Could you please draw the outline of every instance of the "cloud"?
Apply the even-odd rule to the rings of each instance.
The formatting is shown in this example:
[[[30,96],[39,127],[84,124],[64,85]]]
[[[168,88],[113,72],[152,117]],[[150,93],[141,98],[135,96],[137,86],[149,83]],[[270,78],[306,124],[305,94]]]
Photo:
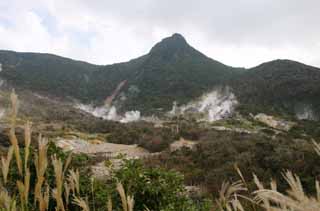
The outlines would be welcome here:
[[[48,52],[100,64],[106,64],[116,62],[125,61],[147,53],[154,44],[164,37],[176,32],[182,33],[190,44],[210,57],[230,65],[250,67],[269,60],[280,58],[286,58],[300,61],[313,65],[320,66],[320,30],[318,26],[320,1],[316,0],[303,1],[299,0],[227,0],[223,1],[213,0],[204,0],[200,1],[192,0],[134,0],[130,1],[78,0],[13,0],[0,2],[0,32],[1,36],[0,48],[24,51]]]

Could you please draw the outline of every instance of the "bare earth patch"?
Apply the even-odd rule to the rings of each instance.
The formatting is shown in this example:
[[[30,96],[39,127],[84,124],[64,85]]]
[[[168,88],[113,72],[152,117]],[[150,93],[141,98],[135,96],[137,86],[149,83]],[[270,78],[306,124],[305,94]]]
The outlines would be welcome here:
[[[90,156],[95,156],[97,155],[102,156],[111,163],[114,169],[120,168],[123,158],[130,159],[136,159],[145,157],[151,155],[148,151],[136,145],[125,145],[121,144],[107,143],[95,140],[96,141],[88,141],[81,139],[77,138],[71,139],[64,139],[60,138],[55,142],[57,146],[61,148],[66,151],[71,151],[74,153],[84,153]],[[104,161],[91,166],[92,172],[95,177],[102,177],[109,174],[110,168],[106,165]]]

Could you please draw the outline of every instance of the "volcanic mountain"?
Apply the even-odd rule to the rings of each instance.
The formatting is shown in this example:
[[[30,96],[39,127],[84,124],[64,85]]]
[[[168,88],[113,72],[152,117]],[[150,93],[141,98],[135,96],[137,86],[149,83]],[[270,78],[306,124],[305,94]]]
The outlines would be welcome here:
[[[242,111],[251,112],[269,111],[277,113],[296,114],[306,115],[310,112],[317,116],[320,111],[320,69],[296,62],[287,60],[278,60],[265,63],[250,69],[236,68],[223,64],[208,57],[190,46],[181,34],[173,34],[172,36],[164,39],[155,45],[147,54],[135,59],[126,62],[109,65],[96,65],[49,54],[31,53],[21,53],[10,51],[0,51],[0,60],[1,66],[0,77],[5,83],[18,89],[29,90],[46,95],[55,96],[65,99],[71,99],[86,103],[93,103],[97,105],[106,103],[115,105],[120,111],[133,110],[138,110],[146,114],[152,114],[156,112],[169,111],[174,101],[180,104],[185,104],[218,87],[229,87],[240,103],[239,107]]]

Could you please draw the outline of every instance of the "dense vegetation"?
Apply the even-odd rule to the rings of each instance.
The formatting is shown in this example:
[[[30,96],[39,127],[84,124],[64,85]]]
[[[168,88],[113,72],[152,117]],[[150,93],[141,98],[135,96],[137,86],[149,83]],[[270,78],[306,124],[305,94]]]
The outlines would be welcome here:
[[[198,185],[206,187],[209,193],[216,193],[220,188],[220,184],[227,178],[234,182],[239,178],[234,168],[235,164],[240,168],[245,178],[250,180],[253,172],[265,183],[269,182],[270,178],[281,178],[282,170],[289,169],[301,176],[302,182],[305,186],[307,192],[313,192],[314,178],[319,176],[320,172],[317,164],[319,158],[313,150],[313,146],[311,142],[304,140],[295,140],[287,136],[279,136],[275,138],[271,138],[265,135],[252,135],[233,132],[210,131],[200,137],[201,141],[198,141],[198,145],[192,150],[187,148],[178,151],[163,153],[157,157],[153,157],[146,161],[150,166],[162,166],[182,172],[185,176],[185,182],[189,185]],[[287,188],[284,181],[280,180],[277,185],[280,190]]]
[[[281,114],[285,114],[293,116],[297,113],[302,112],[307,108],[313,110],[315,116],[319,116],[320,106],[320,71],[319,69],[296,62],[287,60],[275,60],[277,61],[268,62],[251,69],[237,78],[230,83],[240,102],[241,102],[243,111],[250,113],[264,112]]]
[[[87,84],[86,80],[90,75],[94,71],[99,67],[88,63],[77,61],[49,54],[25,53],[20,53],[9,51],[0,51],[0,62],[2,66],[1,76],[11,82],[14,86],[26,88],[39,91],[40,92],[50,93],[57,96],[63,97],[70,96],[81,99],[87,94]]]
[[[111,142],[121,144],[136,144],[152,152],[160,152],[167,149],[171,143],[178,139],[177,134],[173,132],[170,128],[154,128],[153,125],[146,123],[132,123],[134,124],[122,125],[116,128],[112,132],[111,130],[111,134],[108,138],[108,141]]]

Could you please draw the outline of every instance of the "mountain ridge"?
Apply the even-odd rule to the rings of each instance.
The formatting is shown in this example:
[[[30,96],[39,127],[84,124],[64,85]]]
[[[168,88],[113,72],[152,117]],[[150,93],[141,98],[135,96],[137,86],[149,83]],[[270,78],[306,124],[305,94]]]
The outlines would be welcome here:
[[[320,103],[315,99],[318,95],[320,88],[317,83],[320,78],[320,69],[315,67],[291,60],[274,60],[264,63],[252,68],[238,68],[229,66],[208,57],[188,44],[185,38],[181,35],[176,33],[169,37],[165,38],[153,46],[148,53],[140,57],[125,62],[108,65],[97,65],[52,54],[34,53],[22,53],[11,51],[0,51],[0,62],[2,66],[0,77],[15,87],[41,92],[48,93],[59,96],[75,98],[84,103],[102,104],[106,98],[111,97],[121,82],[126,82],[112,99],[114,99],[113,104],[122,111],[131,110],[139,110],[149,114],[159,111],[166,111],[170,110],[174,101],[184,104],[208,92],[218,86],[230,86],[244,106],[250,104],[259,108],[270,107],[284,107],[277,110],[283,110],[289,106],[282,106],[281,97],[285,100],[294,101],[304,95],[308,98],[306,102],[320,111]],[[295,108],[289,108],[290,114]],[[265,100],[265,95],[271,99]],[[279,95],[272,93],[279,91]]]

